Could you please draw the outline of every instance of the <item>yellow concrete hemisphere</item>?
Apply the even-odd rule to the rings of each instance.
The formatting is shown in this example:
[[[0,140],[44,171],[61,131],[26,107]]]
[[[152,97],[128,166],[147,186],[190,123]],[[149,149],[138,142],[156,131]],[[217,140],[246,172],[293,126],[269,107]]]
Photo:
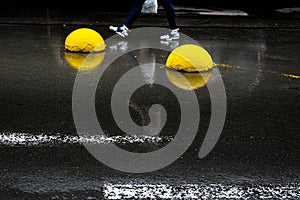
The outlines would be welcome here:
[[[212,68],[213,66],[213,61],[209,53],[202,47],[198,45],[192,44],[184,44],[174,49],[169,55],[166,61],[166,67],[172,68],[179,71],[190,72],[199,72],[206,71]]]
[[[65,50],[73,52],[82,52],[86,53],[93,52],[97,52],[105,50],[106,47],[105,42],[100,34],[96,31],[92,29],[88,28],[80,28],[73,31],[66,37],[65,42]]]

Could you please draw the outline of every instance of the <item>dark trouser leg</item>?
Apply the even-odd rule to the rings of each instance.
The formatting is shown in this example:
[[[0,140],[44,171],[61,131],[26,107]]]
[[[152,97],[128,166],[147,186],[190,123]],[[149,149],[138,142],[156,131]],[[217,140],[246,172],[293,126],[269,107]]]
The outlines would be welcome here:
[[[129,28],[131,28],[134,22],[140,14],[141,12],[142,7],[145,1],[146,0],[134,0],[134,3],[132,9],[131,7],[131,11],[125,23],[125,25]]]
[[[158,0],[163,7],[166,13],[167,19],[169,24],[169,28],[172,29],[176,29],[177,27],[175,17],[176,17],[175,15],[175,11],[172,4],[171,0]]]

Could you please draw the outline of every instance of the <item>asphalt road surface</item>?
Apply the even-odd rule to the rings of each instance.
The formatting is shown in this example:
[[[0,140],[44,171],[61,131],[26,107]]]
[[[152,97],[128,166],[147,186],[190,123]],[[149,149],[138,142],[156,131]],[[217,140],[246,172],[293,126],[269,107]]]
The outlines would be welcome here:
[[[65,38],[73,30],[83,27],[85,22],[77,23],[32,24],[26,23],[2,23],[0,29],[0,63],[1,68],[0,91],[0,199],[148,199],[152,198],[163,199],[300,199],[300,137],[299,133],[300,121],[300,32],[299,25],[291,19],[272,19],[252,21],[245,18],[216,18],[205,17],[202,24],[194,25],[201,19],[195,18],[188,21],[180,18],[181,32],[195,41],[208,51],[216,65],[211,73],[189,79],[195,86],[193,90],[184,88],[185,83],[165,67],[156,63],[164,64],[170,52],[187,41],[161,43],[153,38],[163,49],[144,48],[128,51],[133,46],[140,46],[144,35],[139,35],[141,40],[124,39],[109,31],[107,21],[88,24],[87,26],[99,32],[107,43],[106,50],[95,59],[111,55],[117,55],[107,68],[101,71],[101,64],[90,70],[80,70],[75,67],[81,59],[72,54],[68,54],[64,49]],[[114,146],[137,155],[154,152],[169,146],[175,138],[182,121],[193,121],[197,110],[192,101],[182,101],[190,95],[196,97],[200,110],[200,120],[197,126],[185,127],[184,131],[189,131],[196,128],[196,134],[187,149],[168,165],[146,173],[133,173],[115,169],[97,157],[90,146],[104,148]],[[115,85],[123,86],[124,93],[116,95],[126,95],[127,86],[142,80],[145,84],[135,91],[127,103],[131,119],[137,126],[151,128],[144,131],[149,135],[134,136],[123,130],[115,120],[111,105],[121,105],[122,97],[112,101]],[[226,117],[219,137],[211,139],[207,145],[215,144],[209,153],[200,159],[199,152],[203,144],[214,113],[217,120],[221,117],[218,112],[225,107],[217,107],[213,113],[211,89],[220,78],[225,89]],[[88,107],[91,96],[85,96],[90,87],[95,91],[93,108],[104,135],[84,132],[92,127],[89,120],[84,124],[77,124],[79,119],[74,119],[74,109],[78,109]],[[119,162],[120,156],[109,152],[106,156],[120,164],[129,165],[132,172],[141,168],[132,160]],[[159,78],[174,86],[174,90],[155,83]],[[181,105],[189,108],[187,118],[181,119]],[[80,83],[86,87],[81,96],[76,96]],[[166,123],[160,133],[155,131],[162,122]],[[162,105],[151,113],[150,106],[156,104]],[[131,79],[122,76],[134,69]],[[90,119],[81,112],[81,119]],[[160,156],[160,160],[166,160],[168,156]],[[117,84],[121,80],[129,85]],[[179,150],[184,145],[177,143]],[[127,117],[120,111],[119,116]],[[177,91],[181,99],[176,98]],[[138,27],[143,27],[142,20]],[[97,79],[101,72],[101,80]],[[186,142],[183,136],[182,143]]]

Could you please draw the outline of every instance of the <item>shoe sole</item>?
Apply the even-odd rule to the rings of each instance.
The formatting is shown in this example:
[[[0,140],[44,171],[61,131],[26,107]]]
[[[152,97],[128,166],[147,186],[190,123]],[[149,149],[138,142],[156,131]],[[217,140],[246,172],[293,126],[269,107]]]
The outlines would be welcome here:
[[[120,32],[116,32],[117,34],[123,37],[126,37],[126,35],[124,35],[124,34]]]
[[[161,37],[161,40],[167,41],[171,41],[178,40],[181,38],[179,37],[175,37],[177,38],[172,38],[162,39]]]

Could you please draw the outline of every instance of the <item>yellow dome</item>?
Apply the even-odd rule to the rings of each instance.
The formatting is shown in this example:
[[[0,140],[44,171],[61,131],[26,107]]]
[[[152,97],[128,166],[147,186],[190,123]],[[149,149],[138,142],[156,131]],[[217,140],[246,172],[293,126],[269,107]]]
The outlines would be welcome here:
[[[172,68],[179,71],[192,72],[199,72],[208,70],[212,68],[213,67],[213,63],[212,59],[210,55],[203,47],[193,44],[184,44],[174,49],[169,55],[166,62],[166,66],[170,68]]]
[[[106,46],[104,41],[101,35],[96,31],[89,28],[80,28],[73,31],[66,37],[65,42],[65,49],[72,52],[83,52],[87,53],[88,52],[97,52],[105,50]]]
[[[210,70],[203,72],[195,72],[191,73],[185,72],[180,72],[173,69],[166,68],[166,74],[169,81],[177,87],[186,90],[194,90],[202,87],[205,86],[210,79],[212,75],[212,70]]]
[[[95,68],[100,65],[104,58],[105,54],[105,52],[92,53],[86,54],[88,53],[80,53],[66,52],[65,50],[65,58],[66,60],[69,64],[72,67],[79,70],[79,69],[84,70],[91,70]]]

